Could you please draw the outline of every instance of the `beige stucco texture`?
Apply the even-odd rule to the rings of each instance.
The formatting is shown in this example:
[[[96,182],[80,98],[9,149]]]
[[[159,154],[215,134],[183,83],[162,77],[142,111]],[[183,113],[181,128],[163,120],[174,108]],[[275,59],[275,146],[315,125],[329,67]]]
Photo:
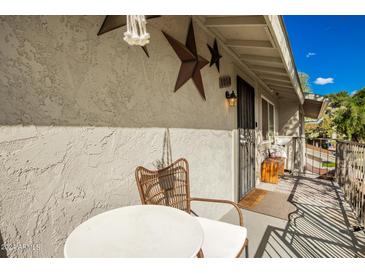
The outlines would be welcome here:
[[[220,74],[214,66],[205,66],[201,71],[207,101],[203,100],[191,79],[175,93],[174,89],[181,62],[160,30],[164,31],[185,44],[190,16],[166,16],[148,20],[148,30],[151,35],[148,58],[140,47],[130,46],[123,41],[123,28],[96,36],[105,16],[1,16],[0,21],[0,243],[18,245],[24,243],[25,247],[6,250],[7,257],[62,257],[64,242],[71,231],[78,225],[94,215],[113,208],[139,203],[138,192],[134,178],[135,168],[140,165],[155,169],[158,161],[164,160],[166,149],[171,150],[173,161],[182,156],[190,162],[191,195],[211,198],[236,199],[237,185],[237,143],[232,130],[237,127],[236,109],[228,106],[225,96],[226,89],[219,89],[219,75],[231,75],[234,90],[237,73],[245,79],[244,73],[221,47]],[[194,24],[198,54],[210,61],[210,54],[206,43],[213,45],[214,37],[208,35],[198,24]],[[228,209],[210,204],[205,206],[196,205],[197,211],[207,217],[218,218],[224,215]],[[274,94],[265,91],[251,79],[250,84],[256,88],[256,104],[260,104],[261,93],[277,104]],[[256,118],[260,129],[260,108],[256,107]],[[167,138],[172,145],[167,145]]]
[[[134,177],[134,170],[139,164],[154,169],[157,161],[162,160],[166,136],[166,128],[170,128],[170,141],[173,160],[184,156],[190,163],[192,195],[206,197],[232,199],[232,129],[235,124],[236,110],[227,106],[223,89],[219,89],[219,75],[215,67],[206,66],[201,70],[207,101],[203,101],[191,80],[174,94],[174,88],[180,65],[180,61],[162,33],[161,28],[180,41],[185,41],[190,18],[185,16],[156,18],[150,21],[148,27],[152,40],[148,47],[150,58],[145,55],[141,48],[128,46],[123,40],[123,28],[100,36],[96,35],[104,17],[100,16],[0,16],[0,233],[5,245],[29,245],[24,248],[14,248],[7,251],[7,257],[62,257],[65,239],[76,226],[96,214],[113,208],[140,203]],[[198,53],[208,60],[210,56],[206,43],[212,43],[213,38],[207,36],[195,25]],[[228,209],[211,206],[195,206],[203,214],[217,218],[223,215]],[[221,73],[232,74],[234,69],[229,58],[221,58]]]
[[[191,79],[174,94],[175,83],[180,67],[180,60],[161,32],[162,29],[180,41],[185,42],[190,18],[186,16],[167,16],[150,20],[148,26],[152,41],[148,46],[150,58],[146,56],[140,47],[130,46],[123,41],[124,27],[99,36],[96,35],[103,21],[104,16],[9,16],[0,18],[0,86],[2,98],[0,105],[0,124],[5,125],[25,124],[30,125],[83,126],[146,127],[167,127],[225,129],[232,129],[235,124],[235,110],[228,107],[223,89],[219,89],[218,72],[214,67],[205,66],[202,70],[203,80],[207,101],[203,101]],[[209,60],[210,54],[206,44],[212,44],[213,38],[208,37],[195,25],[196,39],[199,54]],[[221,74],[232,74],[233,68],[229,58],[221,58]]]

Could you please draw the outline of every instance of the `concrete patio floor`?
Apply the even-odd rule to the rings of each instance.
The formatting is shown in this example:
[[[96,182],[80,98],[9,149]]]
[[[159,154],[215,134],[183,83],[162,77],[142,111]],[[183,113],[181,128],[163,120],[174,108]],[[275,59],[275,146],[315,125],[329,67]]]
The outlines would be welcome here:
[[[358,225],[356,218],[351,208],[344,198],[342,190],[335,182],[319,179],[311,175],[301,176],[295,176],[285,175],[277,186],[261,184],[257,187],[273,191],[282,192],[290,194],[288,199],[296,208],[295,212],[289,214],[289,221],[242,209],[244,216],[244,223],[248,230],[249,246],[249,257],[313,257],[317,258],[338,257],[349,257],[354,258],[365,257],[365,232],[351,232],[352,227]],[[236,223],[235,211],[231,211],[221,219],[231,223]]]

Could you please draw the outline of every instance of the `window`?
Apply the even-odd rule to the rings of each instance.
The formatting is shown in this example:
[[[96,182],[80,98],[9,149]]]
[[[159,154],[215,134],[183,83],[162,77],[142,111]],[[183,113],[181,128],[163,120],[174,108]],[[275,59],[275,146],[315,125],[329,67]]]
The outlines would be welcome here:
[[[269,135],[274,133],[274,105],[267,101],[266,99],[262,98],[262,107],[261,109],[262,113],[262,134],[264,139],[267,140]]]

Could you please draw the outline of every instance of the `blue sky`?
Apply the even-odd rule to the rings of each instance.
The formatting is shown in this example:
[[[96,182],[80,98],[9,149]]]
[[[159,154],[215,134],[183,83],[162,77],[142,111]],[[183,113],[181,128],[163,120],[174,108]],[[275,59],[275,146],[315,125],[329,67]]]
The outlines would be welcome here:
[[[365,86],[365,16],[284,16],[284,19],[298,71],[306,72],[310,77],[310,83],[314,92],[320,94],[326,94],[345,90],[350,93]]]

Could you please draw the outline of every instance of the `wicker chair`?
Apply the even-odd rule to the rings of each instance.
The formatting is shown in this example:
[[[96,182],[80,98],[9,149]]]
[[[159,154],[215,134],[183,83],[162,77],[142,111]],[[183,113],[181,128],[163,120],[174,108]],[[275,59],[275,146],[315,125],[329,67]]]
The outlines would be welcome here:
[[[243,226],[243,218],[242,213],[237,204],[230,201],[213,199],[199,198],[190,198],[189,169],[187,160],[181,158],[170,165],[162,169],[152,171],[142,167],[137,167],[135,174],[141,200],[142,204],[164,205],[173,207],[187,212],[187,213],[196,215],[191,208],[191,202],[207,202],[228,204],[233,206],[237,210],[240,226],[234,225],[219,221],[212,220],[200,217],[197,217],[204,231],[204,241],[202,250],[197,257],[211,257],[215,258],[224,257],[239,257],[245,248],[246,250],[246,258],[248,255],[248,248],[247,230]]]

